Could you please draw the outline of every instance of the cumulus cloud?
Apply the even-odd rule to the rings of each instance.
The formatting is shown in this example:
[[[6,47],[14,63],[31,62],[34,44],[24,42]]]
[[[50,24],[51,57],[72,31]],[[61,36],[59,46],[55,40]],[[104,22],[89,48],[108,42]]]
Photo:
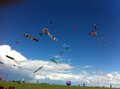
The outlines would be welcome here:
[[[3,59],[5,63],[9,64],[9,62],[13,62],[14,63],[13,61],[9,61],[9,58],[6,57],[6,55],[10,55],[10,56],[15,58],[13,59],[16,59],[18,61],[24,61],[28,59],[25,57],[20,53],[14,50],[13,51],[9,45],[3,45],[1,46],[0,47],[0,59],[2,60]]]
[[[70,69],[73,67],[68,64],[63,63],[59,64],[56,64],[53,62],[41,60],[40,59],[30,60],[25,57],[20,53],[14,50],[13,51],[9,45],[3,45],[1,46],[0,47],[0,61],[1,61],[6,65],[4,66],[8,67],[12,69],[12,71],[20,72],[21,75],[28,75],[29,77],[33,77],[35,79],[40,78],[44,79],[42,78],[46,78],[47,77],[42,77],[39,75],[38,74],[46,75],[50,73],[54,72],[58,73],[56,72],[62,72],[60,73],[65,72],[63,73],[67,72],[64,70]],[[12,66],[16,63],[14,61],[6,57],[6,55],[9,55],[15,59],[19,62],[20,62],[20,65],[18,65],[22,68],[20,68],[17,66]],[[33,72],[41,66],[43,66],[43,68],[35,74]]]
[[[74,73],[74,71],[76,67],[65,63],[60,63],[56,64],[53,62],[37,59],[31,59],[33,60],[28,59],[25,57],[19,52],[15,50],[11,49],[12,48],[8,45],[1,45],[0,48],[0,61],[4,63],[4,65],[2,64],[0,64],[0,72],[4,79],[10,80],[22,80],[24,78],[25,80],[32,81],[40,80],[53,81],[58,81],[65,82],[66,80],[70,80],[75,84],[86,83],[88,85],[95,86],[99,85],[100,86],[109,86],[111,83],[113,86],[114,87],[120,87],[120,73],[118,72],[103,73],[99,74],[87,71],[86,68],[92,68],[92,66],[88,65],[82,66],[81,65],[79,70],[77,70],[77,73]],[[6,55],[9,55],[15,58],[21,64],[18,66],[12,66],[16,63],[14,61],[6,57]],[[43,68],[37,72],[35,74],[34,71],[36,70],[41,66],[43,66]]]

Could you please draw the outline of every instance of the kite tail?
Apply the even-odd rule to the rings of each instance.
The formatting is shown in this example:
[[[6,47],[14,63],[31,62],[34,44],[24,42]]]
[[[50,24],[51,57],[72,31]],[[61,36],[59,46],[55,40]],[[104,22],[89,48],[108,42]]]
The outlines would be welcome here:
[[[57,40],[53,35],[48,32],[48,35],[52,40],[57,41]]]

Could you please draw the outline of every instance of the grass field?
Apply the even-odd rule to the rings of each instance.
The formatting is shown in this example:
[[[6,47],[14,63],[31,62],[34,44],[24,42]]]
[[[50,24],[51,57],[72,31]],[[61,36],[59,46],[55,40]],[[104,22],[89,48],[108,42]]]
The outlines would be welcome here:
[[[118,89],[116,88],[101,88],[99,87],[100,88],[96,87],[87,87],[73,86],[67,86],[59,85],[55,85],[41,84],[37,84],[25,83],[21,83],[19,84],[15,82],[0,82],[0,86],[4,86],[4,89],[8,89],[8,87],[13,86],[16,88],[14,89]]]

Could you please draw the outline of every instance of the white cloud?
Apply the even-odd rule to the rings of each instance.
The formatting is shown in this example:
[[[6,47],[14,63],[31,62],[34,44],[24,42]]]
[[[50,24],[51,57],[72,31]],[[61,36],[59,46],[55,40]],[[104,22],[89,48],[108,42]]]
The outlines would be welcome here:
[[[94,67],[90,65],[86,65],[81,68],[89,68]]]
[[[84,75],[88,75],[88,72],[84,70],[81,70],[80,73]]]
[[[36,79],[46,79],[46,77],[45,76],[37,75],[33,78]]]
[[[113,76],[114,75],[110,74],[105,75],[109,78],[113,78]]]
[[[56,73],[52,73],[46,76],[48,77],[48,78],[52,80],[60,80],[67,81],[65,80],[77,81],[81,81],[79,80],[83,79],[84,76],[83,75],[79,75],[69,74],[71,73],[67,74]]]
[[[0,47],[0,61],[4,62],[4,65],[0,65],[0,71],[2,74],[0,75],[4,75],[4,78],[7,79],[17,79],[22,80],[24,78],[26,80],[39,80],[62,81],[70,80],[74,83],[82,83],[84,82],[89,85],[97,85],[98,81],[100,86],[109,86],[111,83],[113,86],[114,87],[120,87],[120,73],[118,72],[102,73],[98,75],[95,73],[89,72],[86,70],[83,69],[88,68],[92,68],[92,66],[88,65],[79,67],[83,70],[78,69],[81,70],[76,72],[78,73],[74,73],[74,69],[77,67],[74,67],[68,64],[64,63],[55,64],[54,62],[46,61],[38,59],[30,60],[25,57],[20,53],[14,50],[13,51],[9,45],[3,45],[1,46]],[[20,66],[23,68],[19,68],[12,65],[16,63],[5,56],[8,55],[9,55],[13,57],[18,61],[20,62]],[[43,66],[43,68],[37,72],[35,73],[33,73],[34,71],[40,67],[41,66]]]
[[[92,68],[94,66],[90,65],[86,65],[82,66],[78,65],[76,66],[75,67],[75,68],[84,69]]]
[[[10,64],[10,63],[14,64],[15,62],[14,61],[9,59],[9,58],[6,57],[6,55],[8,55],[12,57],[16,60],[19,61],[24,61],[28,59],[23,56],[22,55],[22,54],[14,50],[13,51],[9,45],[3,45],[1,46],[0,47],[0,58],[2,62],[3,60],[6,64]]]

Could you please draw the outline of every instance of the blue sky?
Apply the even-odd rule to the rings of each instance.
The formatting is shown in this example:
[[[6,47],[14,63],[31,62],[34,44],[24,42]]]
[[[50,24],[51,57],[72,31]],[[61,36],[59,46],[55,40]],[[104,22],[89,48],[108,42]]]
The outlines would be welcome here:
[[[11,5],[7,6],[7,5],[0,7],[0,42],[1,44],[10,45],[12,49],[16,50],[29,59],[42,59],[46,61],[51,57],[59,54],[59,52],[63,49],[61,45],[66,44],[70,46],[70,51],[67,51],[62,54],[65,60],[61,62],[68,63],[67,59],[70,59],[71,64],[69,65],[76,66],[80,66],[89,65],[94,66],[94,70],[98,67],[102,70],[106,72],[110,72],[115,71],[119,72],[120,70],[119,60],[120,58],[120,43],[119,36],[120,30],[119,32],[120,27],[119,22],[120,24],[120,11],[119,13],[120,7],[119,5],[120,1],[118,0],[65,0],[32,0],[20,3],[18,3],[14,4],[16,5]],[[56,42],[52,40],[46,35],[45,35],[41,37],[38,35],[40,33],[45,26],[49,29],[50,33],[54,35],[58,40],[58,42]],[[89,32],[93,30],[93,24],[96,24],[98,31],[98,37],[100,36],[104,38],[104,40],[98,40],[97,37],[91,37],[89,36]],[[27,33],[39,39],[39,42],[37,43],[28,39],[23,36],[24,33]],[[19,41],[19,44],[16,44],[15,41]],[[52,22],[52,24],[49,23]]]

